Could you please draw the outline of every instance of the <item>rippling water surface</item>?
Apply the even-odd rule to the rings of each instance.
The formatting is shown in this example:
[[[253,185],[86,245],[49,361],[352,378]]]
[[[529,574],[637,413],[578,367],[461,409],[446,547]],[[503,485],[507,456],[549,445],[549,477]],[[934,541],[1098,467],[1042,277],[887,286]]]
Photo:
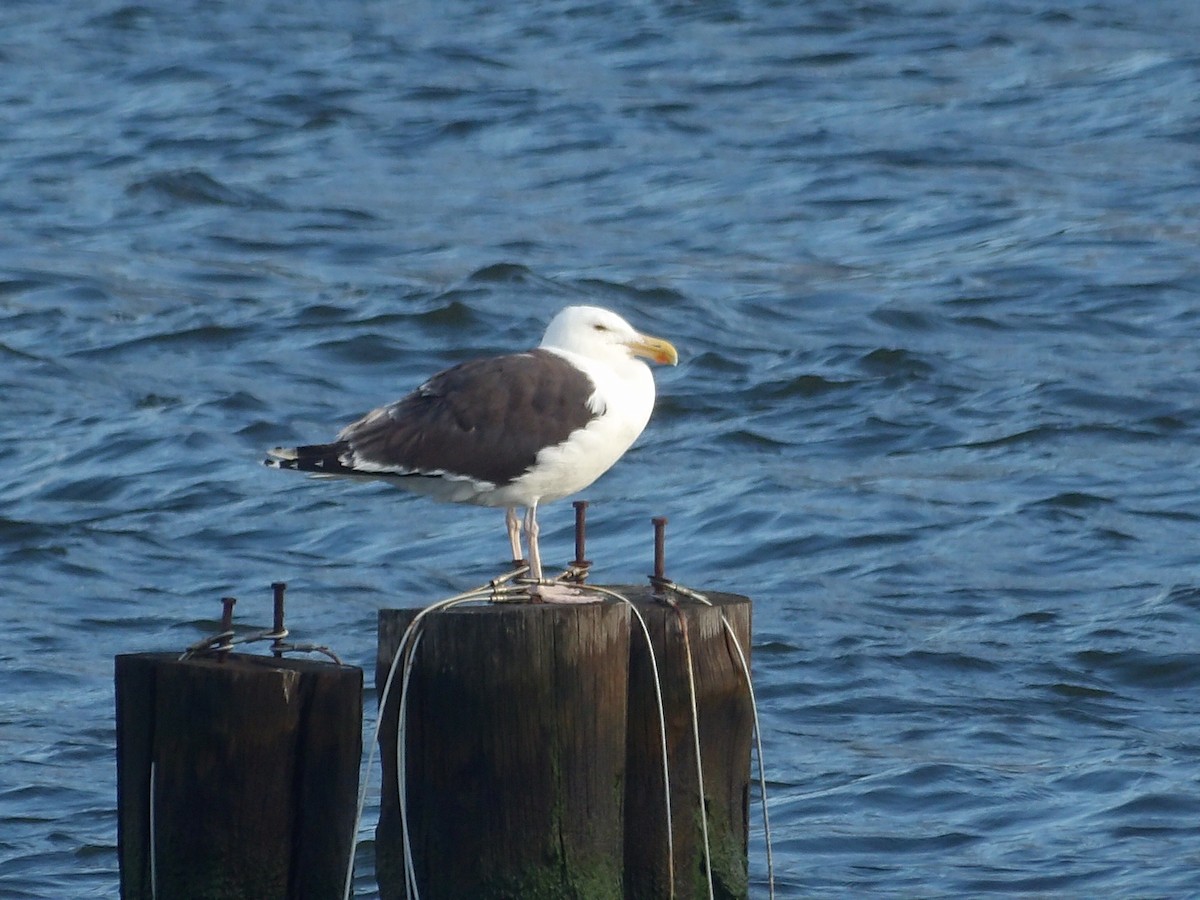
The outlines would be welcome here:
[[[600,582],[639,580],[650,564],[649,515],[669,515],[668,574],[689,585],[751,593],[780,896],[1194,896],[1200,893],[1200,578],[1196,568],[1200,461],[1200,6],[1190,2],[949,2],[437,3],[11,2],[0,7],[0,398],[0,550],[5,636],[0,653],[0,894],[12,898],[116,897],[113,654],[179,648],[214,629],[221,595],[237,594],[243,623],[266,624],[270,580],[288,580],[292,631],[370,665],[377,608],[428,602],[491,577],[507,551],[498,511],[439,506],[376,487],[288,479],[257,464],[265,446],[317,439],[454,360],[530,345],[559,306],[582,301],[610,306],[678,344],[683,364],[659,375],[660,407],[638,446],[592,489],[592,551]],[[543,543],[552,560],[570,556],[569,505],[545,509]],[[755,895],[766,895],[761,837],[752,846]],[[359,895],[373,894],[369,845],[360,863]]]

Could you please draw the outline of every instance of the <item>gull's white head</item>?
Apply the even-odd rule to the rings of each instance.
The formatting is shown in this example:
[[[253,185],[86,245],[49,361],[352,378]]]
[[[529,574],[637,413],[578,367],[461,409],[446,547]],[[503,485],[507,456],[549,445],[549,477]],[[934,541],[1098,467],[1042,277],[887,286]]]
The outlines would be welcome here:
[[[627,359],[637,356],[662,364],[676,365],[678,358],[676,348],[666,340],[640,333],[618,315],[603,308],[588,306],[571,306],[563,309],[550,321],[540,347],[565,351],[596,359]]]

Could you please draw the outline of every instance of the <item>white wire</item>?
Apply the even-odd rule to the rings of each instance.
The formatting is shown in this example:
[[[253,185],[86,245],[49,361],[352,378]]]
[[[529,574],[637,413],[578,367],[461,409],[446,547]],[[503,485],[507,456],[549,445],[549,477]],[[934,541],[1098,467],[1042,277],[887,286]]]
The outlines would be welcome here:
[[[754,734],[757,754],[759,781],[765,841],[769,897],[773,900],[775,892],[772,844],[763,753],[759,715],[748,662],[737,636],[725,615],[721,612],[722,623],[736,650],[747,683],[753,718]]]
[[[406,888],[406,896],[411,900],[419,900],[419,888],[417,882],[411,847],[411,835],[408,816],[407,785],[407,709],[409,694],[409,687],[417,649],[423,636],[423,631],[415,634],[412,639],[412,645],[408,652],[401,684],[401,693],[398,711],[396,744],[398,801],[400,809]]]
[[[678,617],[684,641],[685,655],[688,677],[688,685],[692,716],[692,726],[700,805],[700,819],[704,851],[704,860],[709,900],[713,900],[714,892],[711,865],[711,854],[708,827],[707,803],[705,793],[699,729],[699,716],[696,695],[694,671],[686,618],[677,605],[672,604]]]
[[[478,588],[433,604],[420,611],[404,632],[391,665],[378,704],[378,712],[368,752],[365,771],[357,802],[355,823],[343,891],[343,900],[350,900],[352,893],[353,872],[358,840],[358,831],[360,827],[370,780],[370,773],[382,724],[383,713],[392,685],[399,661],[402,657],[404,648],[416,624],[429,613],[455,604],[494,597],[501,579],[497,579],[489,585]]]
[[[668,857],[668,870],[671,899],[676,897],[675,863],[669,758],[664,705],[661,680],[652,640],[645,619],[632,601],[617,591],[593,585],[580,585],[588,589],[611,596],[625,603],[637,619],[645,639],[653,676],[661,746]]]
[[[735,631],[722,609],[720,615],[723,627],[732,641],[737,653],[746,682],[751,705],[758,766],[759,781],[767,862],[769,899],[773,900],[775,892],[772,841],[769,815],[764,762],[759,714],[749,664]],[[692,598],[711,607],[716,607],[705,595],[673,585],[671,587]]]
[[[517,572],[482,587],[430,605],[419,612],[405,629],[395,654],[378,704],[379,711],[368,755],[366,773],[357,804],[355,828],[342,900],[350,900],[358,832],[361,822],[371,769],[382,723],[382,716],[401,658],[406,657],[397,727],[397,774],[405,868],[406,889],[411,900],[420,900],[410,840],[407,806],[405,728],[409,681],[420,637],[418,626],[426,615],[464,603],[497,598],[498,593],[520,592],[521,588],[500,588],[502,583],[515,576]],[[637,619],[648,649],[656,696],[664,779],[664,800],[667,822],[668,861],[671,898],[676,896],[674,848],[668,747],[661,679],[653,644],[645,619],[632,601],[618,592],[595,585],[581,584],[572,586],[610,596],[626,604]],[[684,638],[701,810],[701,820],[709,898],[714,896],[699,730],[694,668],[686,621],[677,608]],[[748,687],[753,715],[763,810],[770,897],[775,898],[773,860],[759,717],[747,659],[728,619],[721,611],[722,625],[733,641]],[[685,595],[711,606],[715,605],[702,595],[684,590]]]
[[[370,780],[370,776],[375,750],[380,732],[385,702],[390,690],[398,662],[402,654],[397,652],[388,673],[378,706],[378,711],[372,738],[369,744],[365,769],[357,803],[355,822],[343,891],[343,900],[351,900],[354,865],[358,841],[358,831],[360,827]]]

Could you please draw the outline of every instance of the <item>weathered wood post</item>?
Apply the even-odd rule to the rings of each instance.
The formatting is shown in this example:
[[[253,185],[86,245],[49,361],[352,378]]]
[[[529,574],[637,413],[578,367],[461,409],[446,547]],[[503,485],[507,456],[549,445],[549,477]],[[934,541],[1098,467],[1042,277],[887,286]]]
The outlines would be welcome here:
[[[353,842],[361,748],[362,670],[313,660],[246,655],[181,659],[177,653],[139,653],[115,657],[118,785],[118,843],[122,900],[161,898],[273,900],[279,898],[340,898]]]
[[[602,900],[623,897],[622,856],[627,680],[629,652],[628,607],[617,601],[577,605],[511,603],[456,607],[426,615],[412,673],[407,710],[407,809],[416,879],[423,900],[484,900],[504,898]],[[380,739],[383,776],[376,846],[379,887],[384,900],[406,897],[400,807],[397,795],[396,744],[401,678],[398,674],[384,706]],[[381,610],[377,684],[381,693],[403,632],[419,610]]]
[[[708,593],[709,604],[673,595],[669,604],[645,586],[618,586],[646,621],[661,679],[666,722],[674,855],[669,853],[661,739],[650,655],[640,627],[620,613],[628,607],[615,601],[582,605],[525,604],[461,607],[427,615],[409,689],[406,760],[409,827],[417,881],[423,898],[653,898],[678,897],[708,897],[707,868],[700,809],[705,809],[714,896],[722,898],[748,897],[749,771],[753,718],[744,671],[723,616],[750,662],[750,599],[739,595]],[[383,900],[406,897],[396,754],[401,675],[397,673],[383,711],[380,744],[384,775],[376,847],[378,876]],[[376,682],[381,693],[405,629],[419,610],[382,610]],[[689,677],[694,678],[704,790],[701,807]]]
[[[661,601],[648,587],[626,586],[615,588],[633,601],[646,622],[661,678],[669,764],[675,897],[700,899],[708,894],[687,649],[690,645],[695,688],[713,893],[716,898],[747,898],[748,892],[749,785],[753,714],[742,664],[721,617],[726,617],[749,663],[751,626],[751,600],[741,595],[705,592],[711,605],[672,595],[673,606]],[[640,626],[631,637],[629,670],[628,749],[625,794],[625,897],[631,900],[657,900],[670,896],[672,862],[668,849],[661,741],[651,660]]]

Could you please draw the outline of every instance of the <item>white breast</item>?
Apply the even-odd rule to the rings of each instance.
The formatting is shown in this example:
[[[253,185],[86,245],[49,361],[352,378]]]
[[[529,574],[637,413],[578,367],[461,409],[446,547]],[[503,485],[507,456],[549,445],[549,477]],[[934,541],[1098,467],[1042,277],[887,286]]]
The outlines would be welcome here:
[[[589,402],[592,409],[604,411],[584,427],[573,432],[565,442],[542,450],[530,471],[488,498],[488,505],[503,506],[550,502],[578,492],[588,486],[616,463],[646,427],[654,405],[655,389],[651,372],[645,364],[633,358],[602,362],[565,351],[553,350],[587,373],[597,388]]]

